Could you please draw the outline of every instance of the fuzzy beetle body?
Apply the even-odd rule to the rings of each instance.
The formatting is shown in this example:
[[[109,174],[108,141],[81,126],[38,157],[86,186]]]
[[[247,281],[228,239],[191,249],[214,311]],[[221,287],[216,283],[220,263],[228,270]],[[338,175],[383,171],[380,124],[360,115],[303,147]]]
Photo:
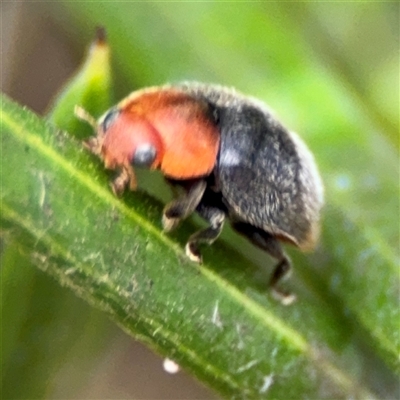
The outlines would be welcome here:
[[[225,218],[229,218],[233,228],[279,261],[270,282],[274,293],[285,303],[290,303],[294,297],[277,289],[277,283],[290,271],[290,261],[280,245],[280,241],[290,242],[303,250],[313,249],[318,236],[319,216],[323,201],[323,187],[312,155],[298,136],[284,128],[261,102],[242,95],[233,90],[218,86],[195,83],[184,83],[176,85],[151,88],[134,92],[114,108],[105,113],[95,125],[98,134],[87,143],[88,147],[103,159],[107,168],[120,170],[120,174],[112,185],[115,193],[119,194],[128,186],[133,190],[137,187],[133,167],[142,166],[160,170],[171,183],[181,185],[185,190],[185,195],[173,201],[165,207],[163,217],[164,230],[170,231],[184,218],[196,211],[210,223],[209,227],[192,235],[188,240],[186,251],[191,259],[200,262],[199,243],[211,243],[216,240],[222,229]],[[81,109],[79,116],[84,119],[91,120]]]

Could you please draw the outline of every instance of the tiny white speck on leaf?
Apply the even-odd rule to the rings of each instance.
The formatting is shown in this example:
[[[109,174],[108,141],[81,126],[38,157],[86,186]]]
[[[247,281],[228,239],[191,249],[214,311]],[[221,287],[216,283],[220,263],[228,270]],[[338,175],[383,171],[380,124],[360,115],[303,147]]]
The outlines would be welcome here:
[[[217,299],[217,301],[214,308],[212,316],[212,323],[218,327],[218,328],[222,328],[223,326],[220,316],[219,311],[219,302]]]
[[[272,385],[274,383],[273,374],[269,374],[271,375],[264,376],[263,379],[263,384],[259,391],[261,393],[266,393],[268,390]]]
[[[259,360],[253,360],[251,361],[245,365],[239,368],[238,367],[237,373],[241,373],[248,370],[259,363],[261,361]]]
[[[70,267],[72,268],[68,268],[65,272],[64,271],[65,275],[71,275],[73,274],[78,270],[74,267]]]
[[[241,331],[241,326],[240,324],[236,324],[236,329],[238,336],[239,341],[238,339],[237,349],[240,350],[244,348],[244,342],[242,338]]]
[[[42,171],[40,171],[39,174],[40,187],[39,206],[41,208],[43,208],[45,202],[46,190],[45,184],[44,175]]]

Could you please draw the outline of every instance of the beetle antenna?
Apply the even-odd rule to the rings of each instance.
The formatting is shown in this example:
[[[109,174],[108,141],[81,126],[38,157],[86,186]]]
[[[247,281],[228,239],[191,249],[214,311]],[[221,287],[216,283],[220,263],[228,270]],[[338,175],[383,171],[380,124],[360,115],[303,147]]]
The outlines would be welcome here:
[[[97,130],[98,126],[97,122],[94,117],[81,107],[77,105],[76,105],[74,109],[74,113],[78,119],[79,118],[81,120],[86,122],[91,125],[94,129],[95,130]]]

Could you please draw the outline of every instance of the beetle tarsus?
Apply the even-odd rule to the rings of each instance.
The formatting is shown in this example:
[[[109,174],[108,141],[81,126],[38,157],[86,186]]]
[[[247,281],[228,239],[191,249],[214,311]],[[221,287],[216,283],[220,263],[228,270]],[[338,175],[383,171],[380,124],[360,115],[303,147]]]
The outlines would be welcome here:
[[[125,167],[121,169],[121,170],[118,176],[110,183],[113,193],[119,198],[124,192],[129,185],[129,189],[133,191],[136,190],[137,186],[136,179],[133,168],[129,167]]]
[[[111,187],[114,194],[118,197],[122,195],[126,188],[129,182],[129,176],[126,170],[127,169],[122,169],[120,173],[111,183]]]
[[[293,304],[296,300],[296,296],[292,293],[287,292],[275,287],[271,287],[271,294],[275,300],[279,301],[281,304],[286,306],[289,305]]]
[[[129,165],[129,166],[126,167],[126,171],[128,175],[129,181],[129,188],[131,191],[135,191],[137,189],[137,185],[136,176],[133,167]]]
[[[162,216],[162,221],[163,231],[167,233],[175,229],[178,225],[180,221],[180,218],[175,218],[167,217],[165,211]]]
[[[188,189],[186,194],[183,196],[170,202],[164,209],[162,219],[162,223],[164,231],[168,232],[174,229],[179,223],[183,219],[184,219],[194,212],[196,208],[200,202],[206,188],[206,183],[202,178],[193,182]]]
[[[217,239],[221,232],[224,224],[225,216],[225,212],[219,209],[214,207],[210,207],[200,204],[197,210],[200,215],[210,223],[210,226],[193,234],[189,239],[186,246],[186,253],[191,260],[196,261],[201,263],[201,255],[199,249],[199,244],[203,243],[207,244],[211,244]]]
[[[292,269],[290,261],[285,255],[284,258],[279,262],[275,268],[269,283],[273,297],[279,301],[284,305],[289,305],[293,303],[296,299],[295,295],[291,293],[279,288],[278,284],[289,277],[291,273]]]
[[[188,242],[185,247],[185,252],[187,256],[190,260],[199,264],[203,263],[202,262],[202,257],[197,245],[195,242]]]

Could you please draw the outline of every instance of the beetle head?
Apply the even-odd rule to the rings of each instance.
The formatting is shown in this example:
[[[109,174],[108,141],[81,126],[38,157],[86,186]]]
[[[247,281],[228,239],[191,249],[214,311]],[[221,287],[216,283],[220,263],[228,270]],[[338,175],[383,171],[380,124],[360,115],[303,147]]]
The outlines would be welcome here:
[[[92,152],[100,156],[104,161],[106,168],[128,170],[133,174],[133,167],[138,166],[147,167],[153,169],[160,168],[165,176],[175,179],[191,179],[210,174],[215,165],[220,140],[218,127],[208,103],[166,86],[162,88],[152,88],[134,92],[116,106],[107,111],[98,121],[79,108],[75,112],[77,116],[92,125],[97,133],[96,137],[89,139],[86,145]]]
[[[99,120],[98,135],[102,137],[102,143],[101,154],[106,167],[112,169],[128,165],[143,167],[147,167],[153,169],[158,167],[162,158],[163,152],[163,146],[162,141],[158,132],[150,122],[143,116],[124,110],[126,109],[113,108],[104,114]]]
[[[143,117],[116,107],[109,110],[97,121],[82,108],[76,106],[75,114],[81,119],[87,122],[93,127],[97,134],[97,136],[90,138],[85,144],[87,148],[95,154],[99,155],[104,161],[106,168],[112,169],[121,168],[129,165],[141,167],[157,168],[163,155],[163,145],[158,131]]]

